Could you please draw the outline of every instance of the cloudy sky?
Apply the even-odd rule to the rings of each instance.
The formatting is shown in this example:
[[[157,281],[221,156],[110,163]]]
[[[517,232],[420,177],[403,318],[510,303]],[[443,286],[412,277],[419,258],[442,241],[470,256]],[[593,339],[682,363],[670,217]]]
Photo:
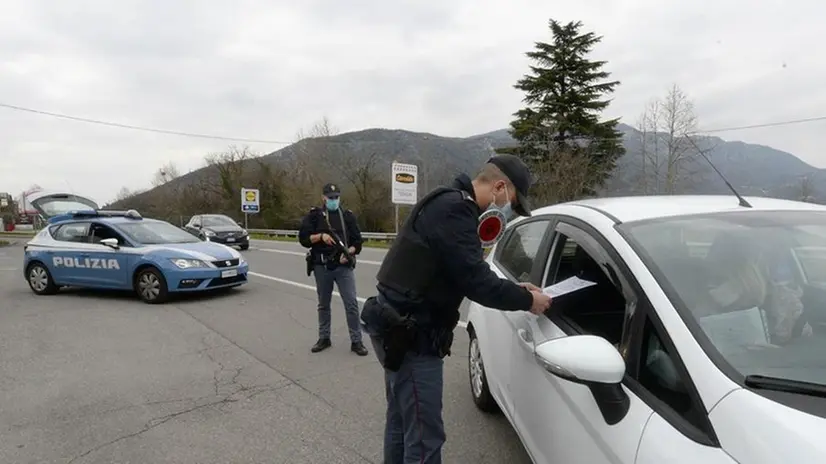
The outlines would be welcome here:
[[[307,0],[298,3],[281,0],[2,0],[0,19],[0,104],[118,123],[178,131],[280,142],[248,144],[256,152],[271,152],[295,140],[296,133],[326,116],[340,132],[375,127],[398,128],[464,137],[506,127],[523,96],[511,86],[528,70],[525,54],[536,40],[550,40],[546,20],[582,20],[586,28],[605,36],[592,58],[609,60],[607,68],[621,83],[608,114],[633,125],[647,101],[666,92],[671,83],[678,83],[694,101],[701,128],[712,129],[826,115],[825,67],[817,52],[826,39],[821,23],[826,14],[826,3],[813,0],[764,0],[751,9],[741,0],[701,0],[664,3],[656,0],[591,0],[580,2],[550,2],[546,0]],[[205,153],[222,150],[234,142],[167,135],[78,122],[0,107],[0,190],[16,194],[33,183],[49,189],[68,188],[106,203],[123,187],[145,188],[160,165],[172,160],[185,172],[202,166]],[[721,133],[722,138],[763,144],[791,152],[814,166],[825,167],[826,121],[791,126]]]

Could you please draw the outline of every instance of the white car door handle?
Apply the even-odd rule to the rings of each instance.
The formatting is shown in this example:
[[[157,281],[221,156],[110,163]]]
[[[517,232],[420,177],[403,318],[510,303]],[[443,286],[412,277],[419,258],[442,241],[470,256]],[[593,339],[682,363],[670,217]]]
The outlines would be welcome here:
[[[525,349],[532,351],[534,350],[534,345],[530,334],[527,330],[523,329],[517,329],[517,333],[519,340],[521,346]]]

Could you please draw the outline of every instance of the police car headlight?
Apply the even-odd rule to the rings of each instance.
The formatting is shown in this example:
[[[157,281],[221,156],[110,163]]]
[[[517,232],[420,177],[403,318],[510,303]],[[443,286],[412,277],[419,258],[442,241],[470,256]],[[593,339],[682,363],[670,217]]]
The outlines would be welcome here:
[[[196,268],[207,267],[206,263],[200,260],[192,259],[172,259],[173,264],[182,269]]]

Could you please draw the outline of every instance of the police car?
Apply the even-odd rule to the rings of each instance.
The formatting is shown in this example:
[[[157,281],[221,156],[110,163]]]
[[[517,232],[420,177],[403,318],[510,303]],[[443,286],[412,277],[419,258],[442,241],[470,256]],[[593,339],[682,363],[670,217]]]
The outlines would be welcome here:
[[[470,338],[468,365],[471,396],[481,410],[505,413],[535,463],[644,464],[766,464],[826,462],[826,296],[826,208],[819,205],[766,198],[735,198],[731,196],[669,196],[591,199],[545,207],[511,223],[486,260],[498,275],[516,282],[530,282],[556,296],[546,314],[499,311],[471,302],[467,327]]]
[[[235,287],[246,283],[249,266],[239,252],[225,245],[202,241],[183,230],[167,222],[144,218],[135,210],[122,212],[91,209],[68,212],[51,210],[57,214],[48,215],[48,224],[24,248],[24,273],[31,290],[38,295],[54,294],[63,286],[103,289],[134,290],[144,302],[152,304],[165,302],[171,293],[187,293]],[[77,206],[76,202],[55,199],[71,206]],[[42,216],[47,209],[40,207]],[[83,203],[88,207],[95,203]]]

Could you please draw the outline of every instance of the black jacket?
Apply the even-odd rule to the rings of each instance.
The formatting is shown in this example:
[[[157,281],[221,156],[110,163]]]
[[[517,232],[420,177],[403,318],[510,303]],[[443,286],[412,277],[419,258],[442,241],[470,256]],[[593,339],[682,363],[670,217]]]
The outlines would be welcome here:
[[[433,198],[422,210],[415,223],[415,229],[421,235],[440,261],[435,279],[436,284],[429,302],[423,304],[436,307],[426,308],[438,320],[434,323],[450,325],[458,321],[458,309],[465,297],[487,307],[503,310],[529,310],[533,302],[533,298],[529,290],[495,274],[484,260],[483,250],[477,229],[482,211],[475,202],[457,193],[449,192]],[[391,304],[407,312],[425,308],[411,308],[403,296],[379,284],[378,290]],[[455,179],[451,186],[466,191],[475,199],[471,179],[463,174]]]
[[[326,212],[333,231],[345,242],[347,246],[355,248],[355,255],[362,251],[363,241],[355,215],[351,210],[341,210],[341,217],[338,211],[328,211],[322,207],[313,207],[304,217],[299,229],[298,238],[302,246],[311,249],[312,253],[316,258],[321,255],[329,257],[336,257],[335,247],[326,244],[322,241],[315,243],[311,243],[310,236],[317,233],[328,232],[329,228],[323,214]],[[346,239],[340,218],[343,217],[347,234]]]

